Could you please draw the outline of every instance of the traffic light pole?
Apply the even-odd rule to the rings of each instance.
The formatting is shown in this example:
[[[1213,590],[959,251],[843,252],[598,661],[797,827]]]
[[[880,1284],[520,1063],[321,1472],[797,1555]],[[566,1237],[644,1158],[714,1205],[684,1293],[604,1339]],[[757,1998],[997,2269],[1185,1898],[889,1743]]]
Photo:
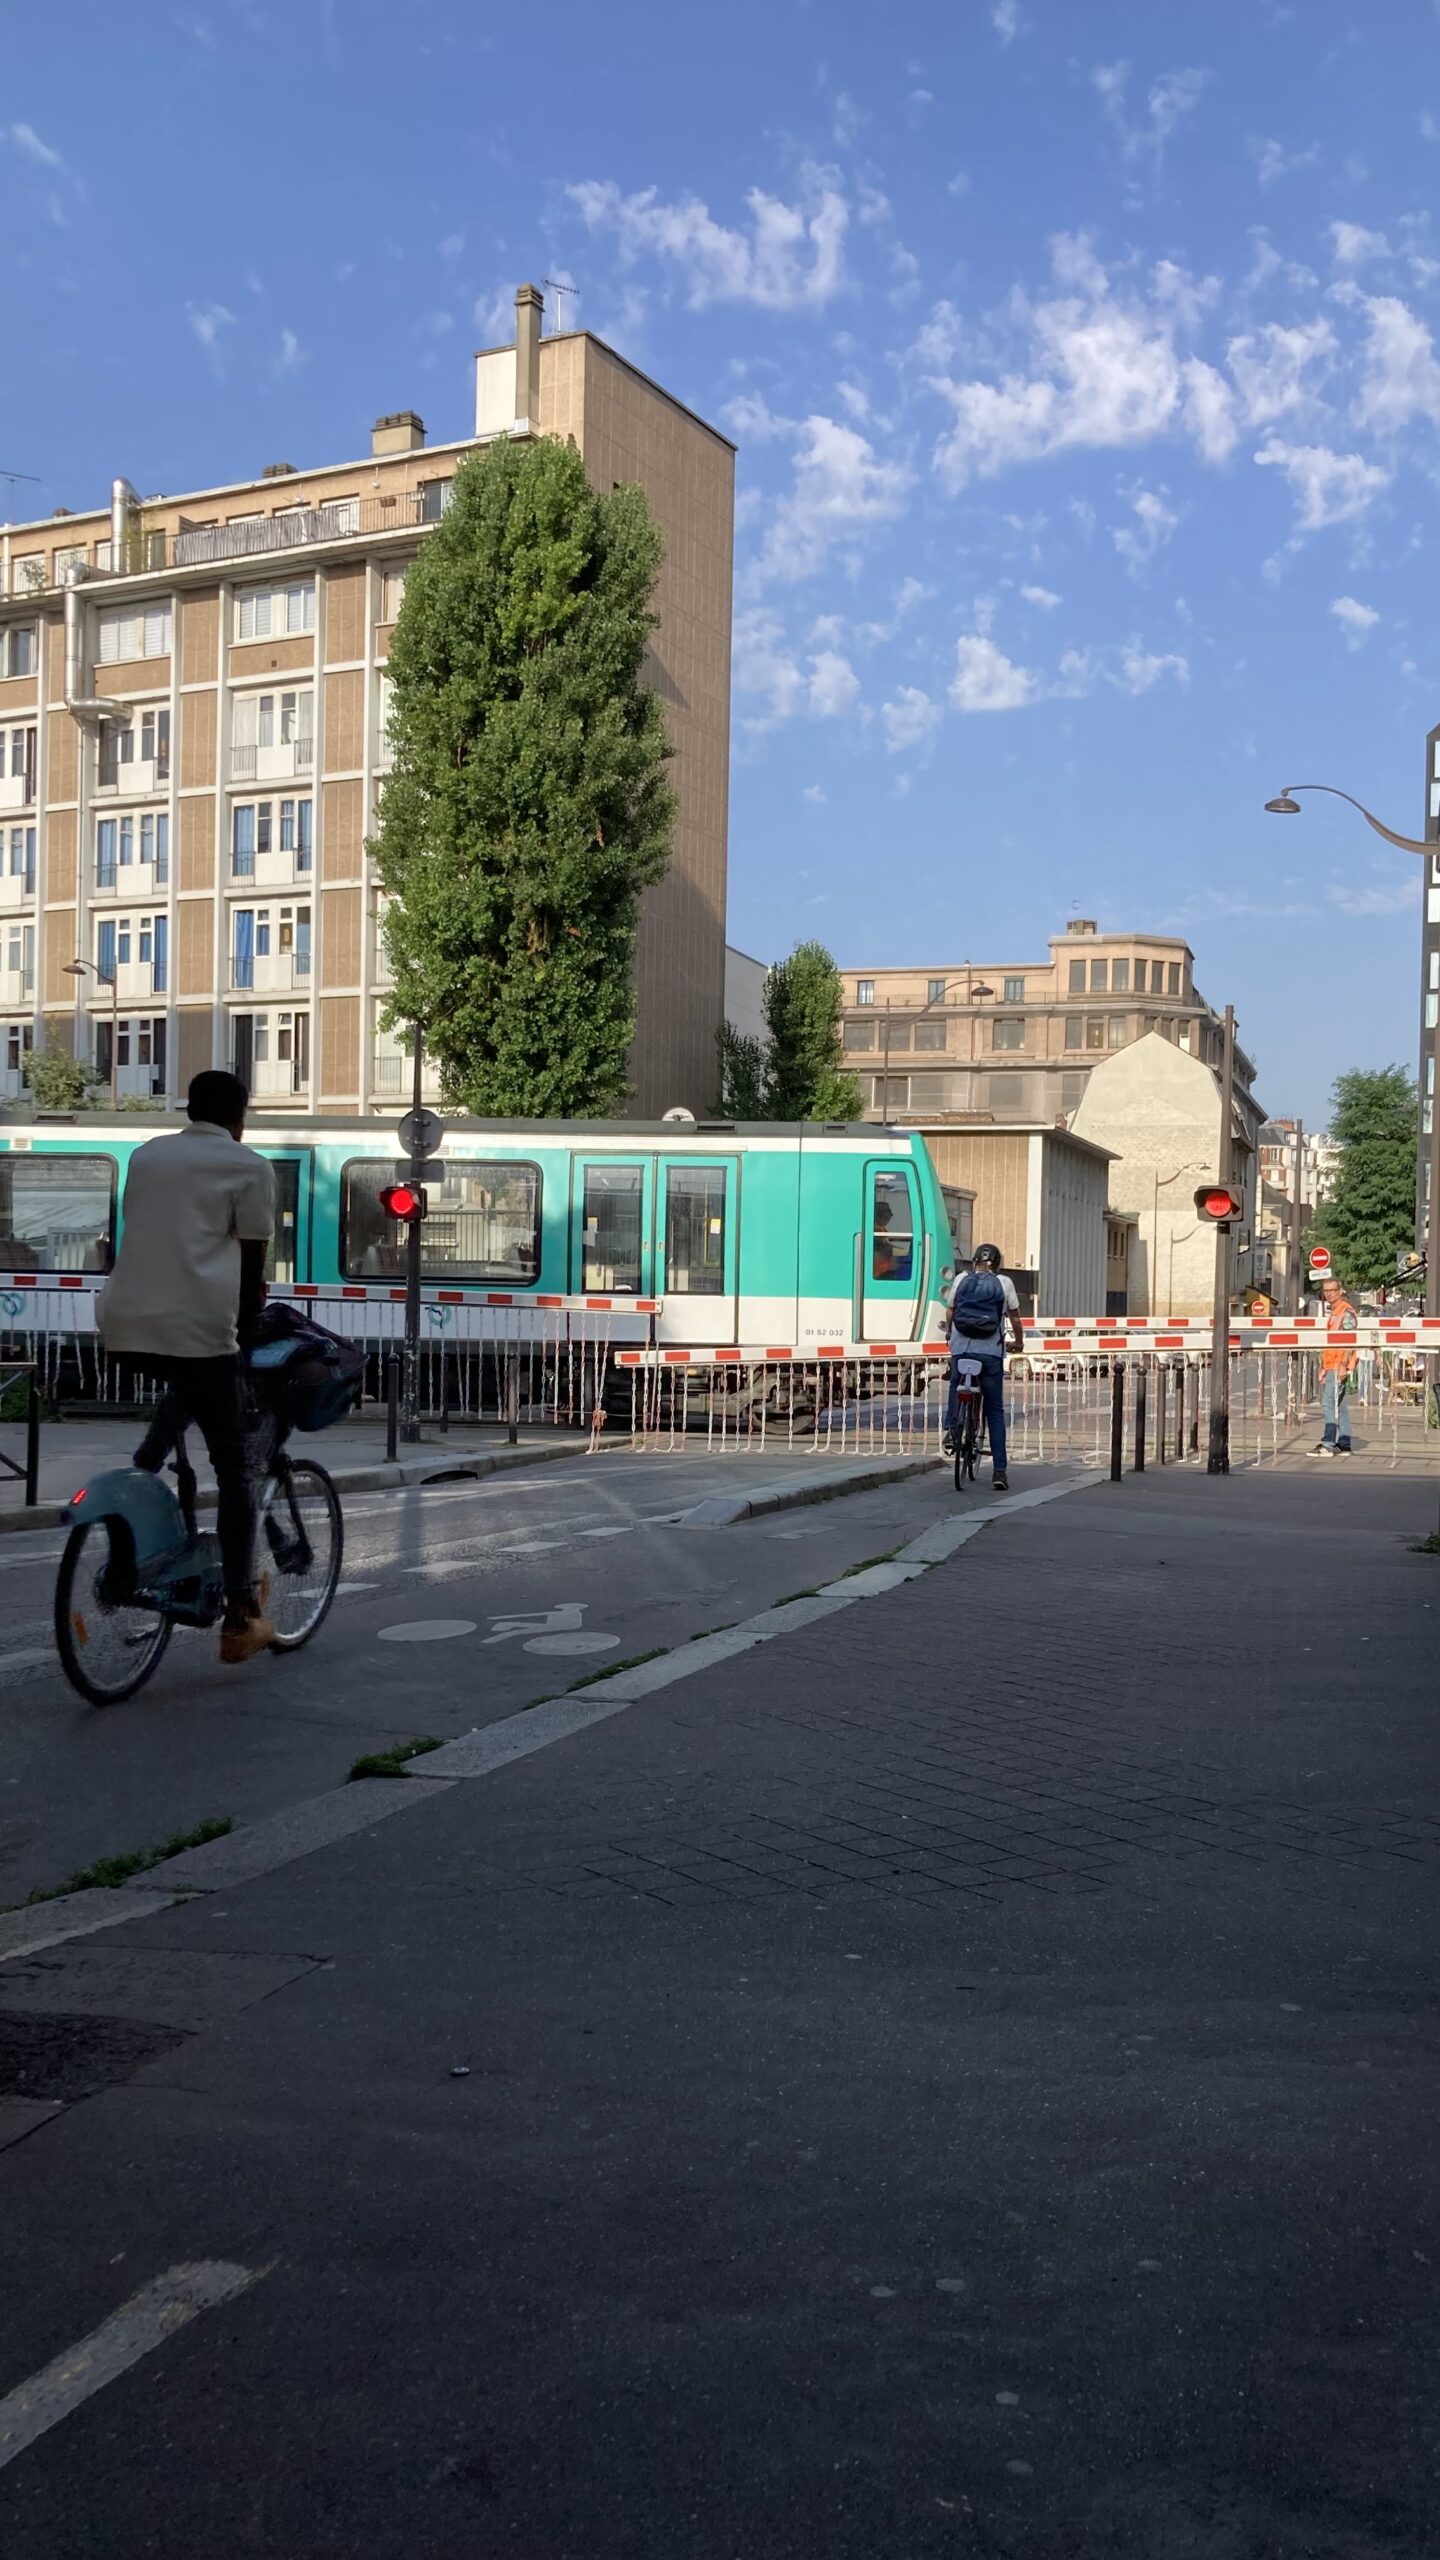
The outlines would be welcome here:
[[[1303,1287],[1301,1250],[1301,1230],[1303,1210],[1303,1174],[1304,1124],[1298,1119],[1294,1125],[1296,1155],[1293,1181],[1292,1236],[1292,1256],[1293,1270],[1290,1312],[1298,1317],[1302,1309]]]
[[[1207,1474],[1229,1473],[1229,1352],[1231,1263],[1230,1226],[1228,1219],[1217,1227]],[[1220,1097],[1220,1130],[1218,1188],[1231,1188],[1235,1027],[1234,1006],[1226,1006]]]
[[[407,1223],[404,1326],[402,1360],[400,1441],[411,1444],[419,1442],[419,1360],[423,1221],[414,1216]],[[425,1160],[419,1146],[422,1109],[423,1057],[423,1028],[417,1020],[412,1026],[413,1058],[413,1082],[410,1162],[410,1182],[418,1193],[423,1182]]]

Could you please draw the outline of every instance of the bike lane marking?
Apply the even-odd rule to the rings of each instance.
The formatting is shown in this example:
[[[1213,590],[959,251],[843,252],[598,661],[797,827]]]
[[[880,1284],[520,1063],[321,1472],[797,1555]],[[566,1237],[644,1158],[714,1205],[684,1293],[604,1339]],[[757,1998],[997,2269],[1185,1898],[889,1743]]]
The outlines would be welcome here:
[[[92,2396],[118,2378],[201,2313],[231,2301],[270,2272],[270,2267],[248,2268],[232,2262],[204,2261],[176,2264],[151,2281],[87,2335],[0,2400],[0,2468],[8,2464]]]

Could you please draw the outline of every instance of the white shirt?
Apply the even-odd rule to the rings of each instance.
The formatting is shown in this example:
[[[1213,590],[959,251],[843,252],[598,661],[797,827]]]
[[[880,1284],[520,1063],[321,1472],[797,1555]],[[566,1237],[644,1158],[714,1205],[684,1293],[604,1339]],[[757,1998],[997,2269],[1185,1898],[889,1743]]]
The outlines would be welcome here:
[[[100,1300],[99,1323],[107,1351],[211,1359],[236,1352],[242,1242],[267,1242],[274,1230],[274,1178],[268,1162],[215,1124],[198,1121],[139,1146],[131,1161],[124,1192],[122,1238],[115,1268]]]
[[[1004,1299],[1004,1313],[992,1332],[978,1338],[961,1334],[951,1326],[949,1332],[950,1351],[964,1357],[1003,1356],[1005,1349],[1005,1321],[1008,1316],[1018,1317],[1020,1312],[1018,1296],[1013,1282],[1007,1273],[981,1274],[998,1280]],[[967,1275],[963,1273],[952,1291],[952,1309],[954,1298]]]

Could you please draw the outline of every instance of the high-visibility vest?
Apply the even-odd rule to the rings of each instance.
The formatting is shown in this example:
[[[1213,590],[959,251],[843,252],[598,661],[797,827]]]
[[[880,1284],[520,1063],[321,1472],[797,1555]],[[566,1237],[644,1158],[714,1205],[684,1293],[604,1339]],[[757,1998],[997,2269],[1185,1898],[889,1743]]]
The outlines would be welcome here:
[[[1321,1359],[1321,1370],[1346,1374],[1353,1366],[1357,1355],[1351,1338],[1356,1328],[1357,1320],[1353,1306],[1343,1297],[1336,1300],[1328,1312],[1327,1331],[1327,1347]]]

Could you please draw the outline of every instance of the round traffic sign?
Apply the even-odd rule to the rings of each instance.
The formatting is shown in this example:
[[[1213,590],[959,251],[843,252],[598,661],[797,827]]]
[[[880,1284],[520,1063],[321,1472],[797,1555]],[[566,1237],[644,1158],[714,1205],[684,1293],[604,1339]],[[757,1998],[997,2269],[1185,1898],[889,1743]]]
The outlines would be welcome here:
[[[1331,1256],[1329,1248],[1323,1245],[1316,1245],[1310,1249],[1309,1265],[1312,1272],[1325,1272],[1331,1268]]]
[[[444,1132],[444,1124],[439,1115],[431,1109],[424,1108],[417,1114],[412,1108],[400,1119],[397,1132],[402,1148],[408,1153],[420,1157],[432,1155],[440,1146]]]

